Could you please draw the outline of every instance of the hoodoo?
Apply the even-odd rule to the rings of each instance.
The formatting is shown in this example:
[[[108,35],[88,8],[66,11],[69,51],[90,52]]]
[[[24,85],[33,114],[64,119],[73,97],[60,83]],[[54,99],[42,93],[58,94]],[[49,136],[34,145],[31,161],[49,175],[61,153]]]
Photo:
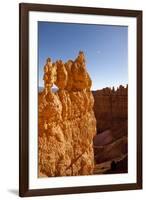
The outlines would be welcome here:
[[[85,57],[83,52],[79,52],[79,54],[75,61],[70,60],[65,63],[60,60],[53,63],[49,57],[44,67],[44,87],[43,91],[39,93],[39,106],[38,104],[39,112],[39,141],[39,177],[44,176],[63,176],[82,175],[86,175],[93,174],[94,166],[93,138],[96,133],[96,121],[93,110],[94,100],[91,90],[90,90],[92,82],[90,78],[86,68]],[[55,93],[52,88],[55,84],[58,88],[58,89]]]

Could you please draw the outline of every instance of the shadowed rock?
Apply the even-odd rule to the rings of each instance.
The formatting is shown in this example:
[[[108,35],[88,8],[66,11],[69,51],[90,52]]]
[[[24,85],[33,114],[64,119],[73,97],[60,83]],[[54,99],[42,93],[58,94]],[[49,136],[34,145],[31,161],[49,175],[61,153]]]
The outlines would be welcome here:
[[[94,172],[97,173],[104,173],[108,170],[109,173],[116,172],[120,171],[120,173],[124,173],[127,171],[126,166],[127,166],[125,163],[125,169],[123,166],[123,172],[122,170],[122,166],[119,171],[115,166],[117,166],[117,164],[113,165],[112,170],[110,170],[111,166],[111,162],[119,160],[122,160],[124,156],[128,154],[128,85],[126,88],[122,86],[119,86],[116,91],[115,89],[105,88],[101,90],[93,91],[94,101],[95,101],[94,106],[94,111],[97,122],[97,133],[94,137],[93,144],[94,142],[94,150],[95,162],[96,164]]]
[[[110,129],[114,126],[113,125],[121,123],[123,121],[127,121],[128,111],[128,87],[118,86],[120,87],[116,89],[118,90],[107,88],[105,88],[101,90],[94,91],[92,92],[93,94],[95,103],[94,104],[94,111],[97,122],[97,133],[100,133],[108,129]]]

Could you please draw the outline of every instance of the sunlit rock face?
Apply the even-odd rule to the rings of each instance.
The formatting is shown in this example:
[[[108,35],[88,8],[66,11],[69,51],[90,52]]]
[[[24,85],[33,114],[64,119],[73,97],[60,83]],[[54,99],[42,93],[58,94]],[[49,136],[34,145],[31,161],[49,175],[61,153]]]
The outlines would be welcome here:
[[[44,176],[63,176],[82,175],[86,175],[93,174],[94,164],[93,142],[93,138],[96,133],[96,121],[93,110],[94,100],[92,93],[90,90],[92,82],[87,71],[85,61],[85,57],[83,52],[79,52],[79,54],[75,61],[70,60],[65,63],[60,60],[52,63],[50,58],[48,59],[44,68],[44,90],[39,93],[39,102],[38,106],[39,112],[39,128],[39,141],[39,177]],[[52,91],[52,86],[55,84],[59,89],[55,92]]]

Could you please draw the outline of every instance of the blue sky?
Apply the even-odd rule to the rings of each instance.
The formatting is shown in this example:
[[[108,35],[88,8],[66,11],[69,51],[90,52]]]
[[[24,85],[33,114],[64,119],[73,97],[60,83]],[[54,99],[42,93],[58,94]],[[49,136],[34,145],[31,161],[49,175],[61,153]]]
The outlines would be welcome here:
[[[38,56],[39,78],[39,86],[43,86],[43,68],[48,57],[51,57],[52,61],[57,61],[55,60],[61,59],[65,62],[69,59],[74,60],[78,54],[80,50],[84,51],[86,58],[86,63],[88,72],[92,80],[92,90],[100,89],[106,87],[110,87],[114,86],[116,87],[121,84],[126,85],[128,82],[128,27],[124,26],[97,25],[85,24],[74,24],[60,23],[42,22],[38,22]]]

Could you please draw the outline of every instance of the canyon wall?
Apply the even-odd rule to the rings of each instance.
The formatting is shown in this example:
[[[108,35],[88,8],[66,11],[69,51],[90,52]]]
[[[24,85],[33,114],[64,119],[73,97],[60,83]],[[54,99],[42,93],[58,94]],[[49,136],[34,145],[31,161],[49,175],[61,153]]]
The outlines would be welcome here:
[[[79,52],[78,57],[74,61],[70,60],[64,64],[61,60],[54,62],[53,64],[50,58],[48,58],[44,67],[44,87],[43,91],[39,93],[39,101],[38,105],[39,113],[39,123],[38,127],[39,131],[39,138],[38,142],[39,148],[39,177],[46,176],[60,176],[83,175],[93,174],[94,166],[93,138],[96,133],[96,121],[93,110],[94,100],[92,93],[90,90],[92,82],[87,72],[85,62],[85,58],[83,52]],[[52,92],[52,88],[54,87],[54,83],[58,88],[57,92]]]
[[[94,146],[94,155],[96,164],[94,173],[127,173],[128,169],[128,85],[125,89],[123,86],[118,86],[117,90],[108,88],[105,88],[101,90],[93,91],[94,101],[95,101],[94,106],[94,110],[97,122],[97,133],[93,140]],[[113,167],[114,164],[114,169]]]
[[[128,85],[126,88],[122,86],[118,86],[120,87],[116,89],[118,90],[107,88],[105,88],[101,90],[93,91],[93,95],[95,100],[94,106],[94,110],[97,122],[97,132],[99,133],[108,129],[112,129],[111,128],[113,125],[113,123],[121,123],[121,122],[126,120],[127,122],[128,116]]]

